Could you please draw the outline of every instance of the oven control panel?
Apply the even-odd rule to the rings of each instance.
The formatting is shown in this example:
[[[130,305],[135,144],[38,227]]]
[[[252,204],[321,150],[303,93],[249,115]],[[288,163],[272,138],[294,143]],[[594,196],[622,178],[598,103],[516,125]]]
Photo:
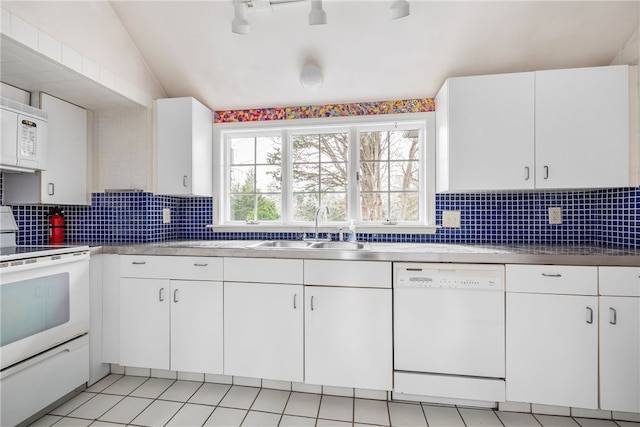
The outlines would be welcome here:
[[[451,289],[504,290],[504,266],[473,265],[467,264],[425,264],[402,263],[394,265],[394,288],[420,288]]]

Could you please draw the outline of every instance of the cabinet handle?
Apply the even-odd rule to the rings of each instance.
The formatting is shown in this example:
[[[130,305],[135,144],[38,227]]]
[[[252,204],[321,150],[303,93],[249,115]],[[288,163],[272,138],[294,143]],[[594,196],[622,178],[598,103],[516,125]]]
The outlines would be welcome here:
[[[549,178],[549,168],[548,166],[544,166],[544,178],[545,180]]]
[[[586,308],[587,310],[587,318],[586,322],[589,324],[592,324],[593,322],[593,309],[587,306]]]
[[[310,307],[311,311],[314,311],[314,296],[311,296],[310,303]]]
[[[175,291],[174,289],[173,299],[174,303],[175,303],[179,302],[178,297],[178,289],[176,289]]]
[[[186,187],[187,187],[187,175],[184,175],[183,178],[183,186]]]
[[[611,307],[609,308],[610,312],[610,319],[609,323],[612,325],[616,325],[617,323],[617,311],[613,308]]]
[[[530,178],[530,168],[527,166],[525,166],[525,180],[529,180]]]
[[[164,301],[164,288],[160,288],[159,293],[159,300],[160,302]]]
[[[293,308],[294,310],[297,309],[296,298],[297,300],[297,294],[294,294],[293,299]]]
[[[55,192],[55,184],[53,183],[48,183],[48,194],[49,196],[53,196]]]
[[[134,261],[133,260],[132,265],[143,265],[147,263],[144,261]]]
[[[204,267],[208,266],[208,263],[194,263],[194,266],[199,267]]]
[[[547,277],[559,278],[563,276],[562,275],[558,273],[542,273],[542,276]]]

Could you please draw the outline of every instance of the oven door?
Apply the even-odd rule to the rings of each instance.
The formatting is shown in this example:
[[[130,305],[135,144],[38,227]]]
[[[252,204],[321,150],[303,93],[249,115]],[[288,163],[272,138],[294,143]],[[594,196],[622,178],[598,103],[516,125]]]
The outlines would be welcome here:
[[[1,368],[3,369],[88,332],[89,328],[89,252],[42,257],[35,262],[29,260],[19,263],[14,262],[0,270],[0,339],[1,343],[0,352]]]

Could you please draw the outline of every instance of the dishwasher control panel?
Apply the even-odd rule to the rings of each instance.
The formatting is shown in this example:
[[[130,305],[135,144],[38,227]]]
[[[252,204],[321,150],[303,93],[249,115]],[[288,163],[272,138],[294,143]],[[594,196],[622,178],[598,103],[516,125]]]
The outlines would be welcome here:
[[[504,290],[504,265],[463,264],[442,264],[420,263],[395,263],[394,268],[394,288],[431,288],[454,289]]]

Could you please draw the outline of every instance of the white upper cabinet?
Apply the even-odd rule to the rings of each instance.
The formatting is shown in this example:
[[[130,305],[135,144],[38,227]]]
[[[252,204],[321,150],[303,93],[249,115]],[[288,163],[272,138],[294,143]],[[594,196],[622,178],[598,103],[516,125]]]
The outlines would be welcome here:
[[[637,120],[635,92],[630,90],[630,72],[636,70],[627,66],[612,66],[455,78],[448,79],[436,97],[438,180],[437,191],[478,191],[624,187],[637,185],[637,141],[630,138],[630,120]]]
[[[32,174],[4,174],[5,186],[4,193],[5,203],[10,204],[32,203],[78,205],[89,205],[87,182],[87,131],[88,115],[86,110],[77,106],[44,93],[39,93],[38,107],[48,113],[47,158],[45,170]]]
[[[438,191],[465,191],[517,189],[534,189],[534,72],[453,78],[447,80],[435,99],[437,115],[437,152],[438,162],[437,181]]]
[[[164,98],[156,101],[156,139],[157,143],[156,158],[156,190],[157,194],[192,196],[212,196],[212,144],[213,114],[209,109],[193,98]]]

